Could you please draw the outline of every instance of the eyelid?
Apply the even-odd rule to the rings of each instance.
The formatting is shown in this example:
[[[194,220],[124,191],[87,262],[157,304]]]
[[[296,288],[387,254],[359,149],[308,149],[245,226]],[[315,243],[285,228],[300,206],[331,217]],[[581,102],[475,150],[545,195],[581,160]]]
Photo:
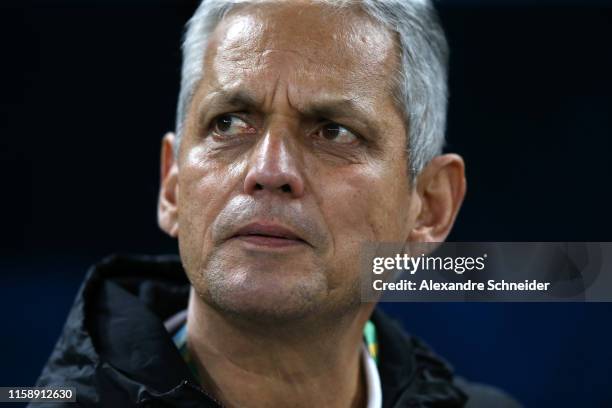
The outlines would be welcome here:
[[[239,121],[243,123],[248,127],[255,127],[249,122],[251,121],[247,120],[241,112],[233,112],[231,113],[223,113],[213,116],[209,123],[208,127],[209,129],[213,129],[215,125],[216,121],[223,117],[229,117]]]
[[[233,112],[231,113],[223,113],[215,115],[211,120],[211,123],[223,117],[231,117],[239,120],[243,122],[248,124],[248,122],[241,114],[241,112]]]
[[[341,121],[321,117],[318,122],[315,133],[319,133],[325,126],[334,125],[344,129],[355,137],[357,144],[368,145],[372,142],[368,138],[364,137],[361,133],[353,129],[353,127],[342,123]],[[208,132],[215,132],[215,122],[222,117],[231,117],[244,123],[245,127],[257,129],[257,125],[252,124],[250,119],[245,117],[249,115],[249,112],[233,112],[220,113],[213,116],[208,125]],[[353,143],[344,143],[347,145],[351,145]]]
[[[224,140],[226,143],[231,141],[235,142],[244,138],[247,137],[251,138],[257,131],[255,127],[250,124],[248,120],[236,113],[222,113],[217,115],[214,115],[208,124],[205,132],[206,136],[211,136],[217,140]],[[227,131],[223,131],[218,128],[218,121],[222,118],[230,118],[233,122],[233,126],[239,128],[236,132]],[[256,131],[252,133],[251,128]],[[239,121],[237,124],[233,121]]]
[[[331,125],[336,125],[339,127],[343,128],[350,133],[355,136],[356,139],[361,143],[366,143],[369,141],[364,137],[362,136],[360,132],[355,131],[352,127],[345,125],[337,121],[326,119],[322,119],[322,122],[319,127],[319,130],[323,127]]]

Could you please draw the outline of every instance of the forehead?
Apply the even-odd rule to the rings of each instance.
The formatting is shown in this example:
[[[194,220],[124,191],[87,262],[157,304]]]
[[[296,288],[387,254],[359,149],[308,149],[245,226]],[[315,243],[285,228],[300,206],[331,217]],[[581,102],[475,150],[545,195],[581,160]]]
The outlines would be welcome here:
[[[357,8],[338,9],[324,4],[315,4],[308,2],[276,2],[242,5],[230,12],[216,28],[209,40],[204,67],[204,79],[216,88],[227,88],[238,87],[248,82],[253,93],[269,84],[281,82],[287,84],[288,92],[305,96],[312,92],[342,93],[347,99],[390,95],[392,77],[397,66],[397,49],[393,34]]]

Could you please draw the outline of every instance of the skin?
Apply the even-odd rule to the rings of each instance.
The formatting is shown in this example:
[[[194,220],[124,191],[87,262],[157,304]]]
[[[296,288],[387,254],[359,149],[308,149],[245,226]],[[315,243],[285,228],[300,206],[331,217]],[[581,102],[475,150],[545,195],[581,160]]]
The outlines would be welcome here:
[[[360,303],[359,278],[359,255],[365,242],[442,242],[449,233],[465,193],[464,163],[458,155],[448,154],[434,158],[411,185],[405,150],[407,128],[393,101],[390,79],[399,62],[393,35],[357,10],[338,13],[322,5],[296,2],[271,5],[243,6],[231,12],[215,30],[207,46],[203,78],[198,85],[184,125],[184,132],[176,160],[173,151],[174,134],[165,135],[162,145],[161,185],[158,212],[160,228],[178,240],[181,258],[192,287],[188,312],[188,347],[197,360],[204,387],[227,406],[281,406],[289,400],[292,406],[363,406],[366,399],[360,361],[361,331],[375,305]],[[240,235],[241,228],[252,225],[283,228],[294,234],[289,239],[260,233],[253,236]]]

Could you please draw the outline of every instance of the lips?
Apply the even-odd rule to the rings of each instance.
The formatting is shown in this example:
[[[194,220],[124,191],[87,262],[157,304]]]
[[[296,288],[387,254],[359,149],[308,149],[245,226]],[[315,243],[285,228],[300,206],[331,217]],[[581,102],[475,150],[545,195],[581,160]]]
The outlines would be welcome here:
[[[276,224],[258,223],[251,223],[239,229],[231,238],[235,239],[239,239],[248,243],[261,246],[274,247],[281,247],[308,243],[298,235],[289,229],[281,225]]]

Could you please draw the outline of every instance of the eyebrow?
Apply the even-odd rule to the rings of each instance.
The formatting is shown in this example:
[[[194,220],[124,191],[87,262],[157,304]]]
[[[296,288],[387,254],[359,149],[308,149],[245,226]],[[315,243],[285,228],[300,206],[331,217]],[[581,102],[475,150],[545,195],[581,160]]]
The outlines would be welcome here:
[[[366,130],[367,135],[361,135],[370,140],[378,139],[379,135],[378,128],[374,122],[370,119],[368,113],[353,100],[355,99],[347,98],[332,99],[334,98],[313,103],[303,110],[303,114],[310,117],[319,118],[339,119],[348,118],[357,122]]]
[[[244,110],[258,110],[259,101],[250,93],[242,90],[233,91],[219,90],[220,91],[215,91],[206,96],[200,103],[200,111],[205,106],[209,107],[213,106],[217,109]]]
[[[325,118],[331,120],[349,118],[357,122],[365,128],[371,138],[378,137],[377,127],[373,121],[368,117],[368,113],[355,102],[355,98],[339,97],[324,98],[314,101],[301,108],[296,108],[302,115],[312,118]],[[257,112],[262,110],[260,107],[263,102],[250,92],[243,90],[220,90],[212,93],[202,102],[209,106],[214,106],[216,110],[240,110]]]
[[[340,117],[351,116],[355,114],[363,114],[362,111],[352,99],[331,99],[314,103],[304,109],[303,114],[310,117]]]

